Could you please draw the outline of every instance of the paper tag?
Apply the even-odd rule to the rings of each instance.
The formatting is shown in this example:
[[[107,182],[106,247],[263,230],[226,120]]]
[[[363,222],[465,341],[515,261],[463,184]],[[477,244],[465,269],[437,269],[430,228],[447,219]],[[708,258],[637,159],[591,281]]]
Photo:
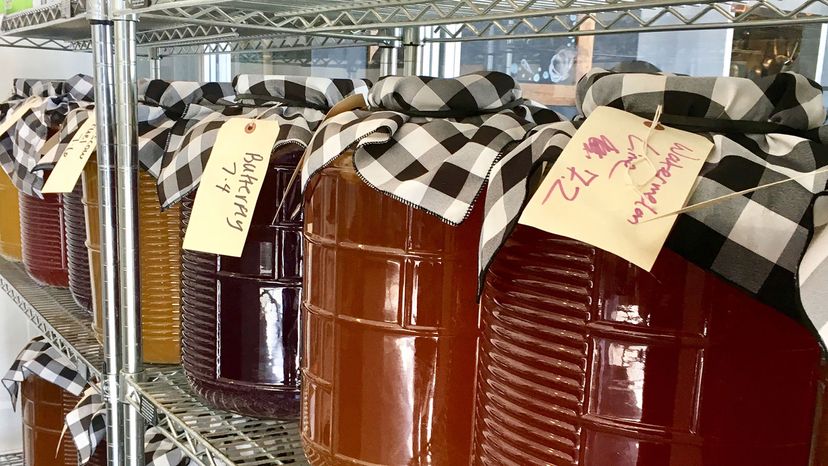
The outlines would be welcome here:
[[[57,161],[42,190],[43,193],[68,193],[72,192],[78,181],[85,165],[97,147],[96,118],[88,118],[81,126],[68,144],[64,152]]]
[[[41,98],[35,97],[30,97],[15,108],[13,112],[6,117],[0,124],[0,136],[4,135],[13,125],[23,117],[25,113],[41,102]]]
[[[275,121],[234,118],[223,124],[219,131],[208,162],[201,178],[183,245],[184,249],[236,257],[241,256],[256,204],[269,162],[271,152],[278,136],[279,124]]]
[[[651,269],[676,219],[676,215],[650,220],[661,214],[680,209],[688,199],[697,177],[713,146],[712,142],[699,135],[658,125],[649,138],[649,150],[644,150],[651,122],[626,112],[608,107],[599,107],[589,116],[566,147],[523,212],[519,223],[588,243],[617,255],[648,271]]]
[[[366,107],[365,95],[361,94],[354,94],[343,99],[333,106],[326,114],[325,119],[326,120],[336,115],[349,111]]]

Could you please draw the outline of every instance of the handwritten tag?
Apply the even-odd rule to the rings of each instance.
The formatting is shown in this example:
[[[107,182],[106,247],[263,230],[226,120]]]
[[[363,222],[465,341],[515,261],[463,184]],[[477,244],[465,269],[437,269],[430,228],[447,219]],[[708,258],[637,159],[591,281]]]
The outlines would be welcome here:
[[[56,163],[54,168],[49,176],[42,189],[42,193],[67,193],[72,192],[80,177],[84,167],[92,154],[97,149],[96,119],[93,117],[86,120],[77,131]]]
[[[220,128],[208,162],[202,175],[183,245],[184,249],[236,257],[241,256],[257,201],[266,173],[272,149],[278,136],[279,122],[273,121],[236,118],[228,121]]]
[[[41,102],[41,98],[35,97],[30,97],[14,109],[0,124],[0,136],[4,135],[11,128],[25,115],[25,113]]]
[[[677,216],[655,217],[682,208],[688,199],[697,177],[713,146],[711,142],[699,135],[658,125],[649,135],[651,122],[626,112],[608,107],[599,107],[587,119],[564,150],[525,209],[519,223],[585,242],[615,254],[648,271],[651,269],[675,221]]]

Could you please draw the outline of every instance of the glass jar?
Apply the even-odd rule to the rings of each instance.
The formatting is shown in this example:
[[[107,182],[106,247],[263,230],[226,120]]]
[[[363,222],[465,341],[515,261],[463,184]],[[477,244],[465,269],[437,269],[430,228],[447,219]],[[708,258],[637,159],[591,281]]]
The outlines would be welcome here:
[[[303,327],[302,436],[306,454],[313,465],[466,465],[470,464],[475,356],[478,329],[477,276],[477,252],[483,212],[481,202],[460,226],[450,226],[437,217],[404,204],[368,186],[354,171],[352,154],[344,154],[313,177],[305,191],[305,257],[304,294],[301,319]]]
[[[519,225],[493,260],[483,292],[475,419],[475,464],[542,464],[616,466],[805,465],[809,464],[821,354],[817,341],[804,327],[665,248],[650,273],[590,245]]]
[[[182,365],[195,392],[212,406],[256,417],[299,417],[299,352],[300,332],[299,311],[301,292],[302,253],[301,248],[301,200],[298,181],[288,190],[288,183],[302,155],[301,150],[273,155],[253,215],[248,236],[241,257],[220,256],[182,250]],[[182,236],[186,231],[196,193],[191,193],[182,202]],[[284,198],[285,204],[276,218],[276,210]]]
[[[70,434],[62,435],[66,415],[75,408],[80,399],[54,384],[36,376],[29,376],[21,384],[20,396],[23,425],[23,443],[24,465],[29,466],[76,466],[78,462],[77,450]],[[106,444],[98,446],[94,455],[87,464],[91,466],[106,466]]]
[[[181,243],[179,231],[179,207],[160,211],[155,178],[141,170],[138,179],[138,232],[140,279],[140,292],[143,353],[144,361],[150,363],[173,364],[180,362],[180,255]],[[83,169],[83,201],[86,209],[87,227],[87,241],[94,295],[93,301],[96,333],[101,340],[103,333],[103,321],[101,301],[101,234],[98,224],[99,213],[97,165],[91,161]]]
[[[92,292],[90,275],[89,258],[86,243],[86,221],[84,207],[82,200],[82,183],[78,183],[73,191],[63,195],[64,205],[64,221],[66,232],[69,289],[76,303],[84,310],[91,312],[92,306]]]
[[[5,172],[0,169],[0,255],[7,260],[18,262],[22,259],[20,218],[18,192]]]
[[[21,233],[22,257],[24,266],[28,274],[37,282],[43,285],[66,287],[69,283],[66,232],[63,216],[64,203],[62,195],[54,194],[44,194],[43,200],[20,192],[19,198]]]

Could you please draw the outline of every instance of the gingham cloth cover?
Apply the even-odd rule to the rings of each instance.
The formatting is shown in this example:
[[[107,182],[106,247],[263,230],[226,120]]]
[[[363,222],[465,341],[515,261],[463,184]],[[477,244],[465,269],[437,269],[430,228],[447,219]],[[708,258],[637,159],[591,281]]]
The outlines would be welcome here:
[[[93,456],[97,448],[106,438],[106,412],[100,388],[90,385],[84,392],[76,407],[66,415],[65,422],[66,427],[76,446],[81,464],[86,464]]]
[[[37,376],[60,387],[76,396],[82,394],[87,384],[87,379],[70,360],[53,347],[44,337],[40,336],[31,340],[18,355],[10,368],[2,378],[2,382],[9,393],[13,408],[16,404],[19,392],[19,385],[27,378],[31,376]]]
[[[55,143],[49,146],[49,140],[43,149],[44,151],[40,160],[32,171],[47,170],[52,169],[65,151],[75,134],[86,121],[89,118],[95,118],[94,109],[94,103],[90,102],[79,103],[79,107],[72,110],[67,114],[64,123],[55,137],[54,135]]]
[[[354,167],[363,180],[380,191],[409,205],[420,208],[437,216],[452,225],[459,224],[468,216],[488,176],[491,167],[509,145],[522,139],[528,130],[536,125],[538,118],[545,122],[561,120],[555,112],[532,109],[521,100],[521,92],[516,82],[509,76],[498,72],[481,72],[450,79],[419,77],[387,77],[380,80],[371,90],[368,97],[369,111],[358,110],[341,113],[325,121],[314,136],[302,170],[302,185],[304,190],[312,176],[348,149],[354,147]]]
[[[308,145],[314,132],[324,118],[326,111],[344,98],[356,94],[366,94],[371,83],[363,80],[318,78],[274,75],[240,75],[233,80],[238,105],[231,106],[205,105],[190,105],[185,114],[171,131],[170,143],[165,151],[158,183],[158,193],[163,208],[168,208],[197,187],[220,128],[231,117],[259,118],[278,121],[280,126],[275,147],[293,144],[302,151]]]
[[[167,149],[174,150],[181,142],[180,138],[174,135],[176,130],[180,132],[197,120],[196,117],[188,118],[186,122],[179,123],[188,113],[191,106],[196,107],[228,104],[233,100],[235,93],[231,83],[202,83],[183,81],[152,80],[139,85],[138,126],[138,154],[139,162],[153,177],[159,178],[164,154]]]
[[[37,93],[41,100],[29,111],[4,135],[0,137],[12,139],[10,151],[7,144],[0,144],[0,163],[16,187],[25,194],[41,197],[40,190],[43,184],[43,173],[35,170],[39,162],[42,149],[46,141],[49,126],[60,126],[71,111],[94,100],[94,85],[91,77],[84,75],[75,75],[62,85],[47,82],[39,85],[29,82],[22,84],[15,82],[16,91],[48,92],[57,91],[62,93],[44,97]],[[19,97],[32,97],[22,93]]]
[[[75,408],[66,417],[66,426],[77,448],[81,464],[86,464],[95,453],[97,448],[102,445],[106,438],[106,415],[105,406],[99,388],[89,386]],[[190,463],[186,456],[174,443],[169,440],[155,427],[149,427],[145,434],[145,466],[184,466]]]
[[[746,194],[679,216],[666,244],[691,262],[716,274],[750,293],[759,300],[817,329],[823,328],[828,318],[826,310],[803,309],[799,296],[796,276],[800,261],[814,230],[814,198],[825,192],[828,174],[823,173]],[[748,115],[752,121],[773,120],[799,131],[811,129],[825,118],[824,108],[810,104],[819,91],[815,84],[800,76],[779,76],[757,81],[728,78],[681,78],[680,104],[668,103],[675,95],[672,77],[642,74],[621,75],[597,70],[582,79],[591,83],[589,88],[579,83],[578,102],[587,115],[598,106],[608,105],[650,116],[660,103],[673,115],[690,113],[710,119],[729,119]],[[702,170],[688,206],[756,186],[813,172],[828,165],[828,146],[819,141],[785,134],[706,134],[715,146]],[[481,234],[480,283],[491,260],[516,223],[532,188],[560,154],[575,132],[575,126],[568,122],[540,126],[494,167],[487,193],[484,226]],[[800,107],[790,102],[793,97],[802,99]],[[721,109],[712,114],[705,110],[714,107]],[[759,113],[759,107],[765,110],[764,119]]]
[[[158,429],[154,427],[150,427],[145,434],[145,466],[186,466],[192,463],[183,451],[179,448]]]

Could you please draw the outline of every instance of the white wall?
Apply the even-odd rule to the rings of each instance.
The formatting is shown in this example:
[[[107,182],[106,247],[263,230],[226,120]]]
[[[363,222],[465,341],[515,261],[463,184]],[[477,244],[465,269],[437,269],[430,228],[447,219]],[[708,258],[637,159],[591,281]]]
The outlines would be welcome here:
[[[92,74],[92,58],[90,53],[44,51],[28,49],[17,49],[2,47],[0,51],[0,101],[7,99],[11,93],[13,78],[25,78],[64,79],[78,73]],[[35,333],[29,327],[26,319],[6,295],[0,296],[0,374],[4,374],[19,351]],[[21,424],[19,413],[14,412],[4,388],[0,390],[0,453],[21,450]]]

